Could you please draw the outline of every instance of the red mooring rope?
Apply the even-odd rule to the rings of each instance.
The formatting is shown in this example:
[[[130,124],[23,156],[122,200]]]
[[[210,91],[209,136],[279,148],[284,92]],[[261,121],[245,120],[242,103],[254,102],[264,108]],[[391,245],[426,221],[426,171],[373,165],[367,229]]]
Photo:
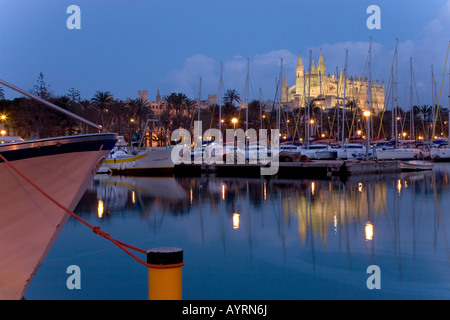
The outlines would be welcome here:
[[[60,208],[85,225],[91,229],[94,233],[99,235],[110,241],[129,255],[134,259],[145,266],[151,268],[166,269],[171,268],[175,268],[183,266],[184,262],[173,264],[168,265],[150,264],[145,261],[141,259],[129,250],[127,248],[146,254],[147,252],[146,250],[133,246],[118,240],[111,237],[111,235],[101,230],[100,226],[93,226],[70,210],[62,205],[38,186],[10,163],[0,152],[0,158],[15,172],[27,182],[31,185],[52,202]]]

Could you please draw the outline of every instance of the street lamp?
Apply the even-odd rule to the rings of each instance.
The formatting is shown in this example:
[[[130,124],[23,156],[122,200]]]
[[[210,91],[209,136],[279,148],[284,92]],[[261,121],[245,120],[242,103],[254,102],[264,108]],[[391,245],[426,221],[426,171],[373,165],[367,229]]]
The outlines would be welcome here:
[[[2,136],[2,143],[4,143],[4,137],[6,133],[6,130],[1,130],[0,133]]]
[[[369,118],[371,114],[371,112],[367,110],[363,112],[363,114],[366,119],[366,133],[367,137],[366,152],[366,160],[370,159],[369,158],[368,151],[369,153],[369,138],[370,140],[369,133]]]
[[[234,126],[234,130],[235,130],[235,126],[238,120],[236,119],[238,118],[233,117],[235,118],[231,118],[233,119],[231,120]]]

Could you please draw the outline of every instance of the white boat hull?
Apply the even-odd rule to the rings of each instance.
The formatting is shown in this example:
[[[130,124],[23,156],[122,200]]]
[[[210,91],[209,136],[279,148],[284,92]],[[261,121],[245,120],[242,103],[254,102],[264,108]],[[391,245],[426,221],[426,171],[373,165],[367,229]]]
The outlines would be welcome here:
[[[333,150],[329,150],[305,149],[301,149],[300,154],[304,156],[306,156],[311,159],[322,160],[327,160],[336,159],[337,157],[337,151]]]
[[[0,299],[16,300],[22,298],[27,288],[70,215],[51,201],[28,182],[21,177],[5,162],[0,160],[0,278]],[[73,211],[101,164],[110,152],[115,143],[115,134],[98,134],[49,139],[0,146],[0,152],[7,160],[15,168],[63,206]]]
[[[375,151],[376,157],[379,160],[412,160],[419,159],[424,156],[423,155],[420,149],[403,149],[399,148],[401,149],[390,149],[382,150],[378,149]]]
[[[173,148],[163,148],[161,149],[155,149],[143,151],[135,155],[112,159],[106,159],[103,169],[108,168],[113,174],[138,175],[168,175],[172,174],[174,166],[171,156]]]
[[[431,149],[430,150],[430,155],[431,159],[438,161],[450,161],[450,148],[433,148]]]

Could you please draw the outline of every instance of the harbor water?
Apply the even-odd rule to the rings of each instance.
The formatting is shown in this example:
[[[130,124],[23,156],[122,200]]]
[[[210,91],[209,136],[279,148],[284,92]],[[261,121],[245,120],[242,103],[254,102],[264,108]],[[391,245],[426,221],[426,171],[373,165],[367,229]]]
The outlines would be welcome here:
[[[338,178],[322,179],[256,179],[204,177],[162,178],[97,175],[74,212],[120,241],[145,249],[164,247],[182,248],[184,253],[183,282],[183,299],[202,300],[244,299],[253,300],[353,299],[450,299],[450,181],[450,163],[437,163],[432,171],[351,176],[344,181]],[[25,299],[123,299],[144,300],[148,298],[147,268],[73,218],[70,218],[49,253],[25,294]],[[80,271],[80,289],[68,289],[68,266],[78,266]]]

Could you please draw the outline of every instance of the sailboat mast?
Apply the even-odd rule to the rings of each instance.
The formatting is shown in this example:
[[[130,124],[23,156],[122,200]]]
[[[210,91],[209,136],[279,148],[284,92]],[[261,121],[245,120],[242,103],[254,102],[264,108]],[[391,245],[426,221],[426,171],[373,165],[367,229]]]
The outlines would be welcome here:
[[[278,81],[278,94],[279,96],[278,101],[277,120],[277,128],[280,132],[281,120],[281,89],[282,83],[283,65],[283,60],[281,57],[280,62],[280,75]]]
[[[342,142],[343,146],[345,142],[345,137],[344,133],[345,129],[345,113],[346,95],[346,90],[347,76],[347,72],[348,54],[348,50],[346,49],[345,61],[344,70],[344,85],[343,100],[343,104],[342,123]]]
[[[398,95],[397,91],[398,77],[398,62],[397,64],[398,58],[398,39],[396,39],[395,58],[395,73],[394,92],[394,99],[395,105],[393,106],[395,109],[394,115],[394,119],[395,127],[394,125],[395,130],[394,135],[395,133],[395,147],[397,147],[398,133],[398,120],[397,122],[398,114]]]
[[[436,105],[435,96],[435,87],[434,89],[435,83],[434,74],[433,65],[431,65],[431,84],[432,102],[432,124],[432,132],[434,132],[435,128],[434,129],[435,117],[435,103]],[[431,141],[432,141],[434,137],[432,135],[431,137]]]
[[[323,105],[322,88],[322,76],[320,71],[319,74],[320,94],[320,99],[321,103],[320,112],[321,117],[320,122],[320,132],[322,136],[323,130]]]
[[[369,52],[368,63],[368,88],[367,92],[368,98],[368,109],[371,115],[373,113],[372,106],[372,80],[371,67],[372,47],[372,38],[370,38]],[[373,140],[372,133],[373,129],[372,124],[372,116],[369,116],[368,118],[366,131],[367,129],[368,142],[372,138]]]
[[[221,61],[220,66],[220,75],[218,91],[217,98],[217,103],[219,106],[219,119],[218,124],[219,130],[221,133],[221,122],[222,118],[221,116],[221,112],[222,106],[221,108],[222,99],[222,95],[223,77],[223,64]]]
[[[340,133],[339,126],[339,77],[338,68],[336,65],[336,96],[335,101],[336,99],[335,108],[335,114],[337,114],[337,128],[336,141],[338,141],[339,137],[339,131]],[[333,120],[333,127],[334,125],[334,118]]]
[[[200,77],[199,91],[198,102],[198,121],[200,121],[200,106],[201,96],[201,92],[202,78]]]
[[[355,90],[353,76],[351,81],[352,87],[352,105],[351,109],[353,112],[353,108],[355,109],[354,111],[356,114],[356,119],[357,117],[357,110],[355,102]],[[357,126],[357,122],[355,126],[352,125],[352,135],[354,138],[355,134],[355,128],[356,126],[356,130],[358,129]],[[355,117],[352,111],[352,115],[355,119]]]
[[[310,127],[310,104],[311,100],[310,99],[311,77],[311,64],[312,54],[312,50],[309,50],[310,54],[309,55],[309,67],[308,92],[308,96],[307,115],[306,119],[307,121],[307,146],[309,149],[310,131],[309,133]]]
[[[260,117],[260,127],[261,131],[263,129],[262,112],[262,90],[260,87],[259,91],[260,93],[259,97],[260,95],[259,101]]]
[[[247,72],[245,86],[244,95],[245,93],[245,98],[244,102],[246,106],[246,131],[248,131],[248,105],[249,87],[249,59],[247,59]]]
[[[410,101],[410,139],[414,140],[415,139],[414,126],[414,118],[413,99],[413,79],[412,58],[410,57]]]

